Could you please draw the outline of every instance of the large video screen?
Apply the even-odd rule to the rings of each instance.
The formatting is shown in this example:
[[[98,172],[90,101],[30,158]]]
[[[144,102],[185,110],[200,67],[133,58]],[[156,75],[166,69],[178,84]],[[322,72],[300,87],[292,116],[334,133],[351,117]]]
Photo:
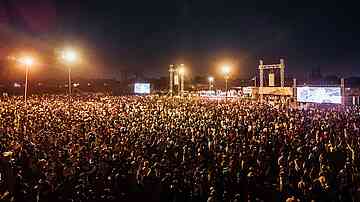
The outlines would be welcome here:
[[[135,83],[134,92],[134,93],[139,94],[149,94],[150,92],[150,84],[148,83]]]
[[[341,104],[341,91],[340,87],[298,87],[297,90],[297,101],[300,102],[305,102],[322,103],[326,103]]]

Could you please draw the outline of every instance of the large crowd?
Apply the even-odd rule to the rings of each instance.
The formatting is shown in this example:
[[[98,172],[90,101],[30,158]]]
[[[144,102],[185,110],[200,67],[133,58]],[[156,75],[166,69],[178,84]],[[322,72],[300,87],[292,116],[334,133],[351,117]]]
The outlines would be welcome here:
[[[193,98],[145,97],[73,97],[70,101],[67,97],[55,96],[36,96],[29,98],[26,107],[22,97],[0,97],[0,201],[153,201],[202,201],[206,202],[229,201],[233,202],[264,201],[360,201],[360,108],[355,107],[333,106],[321,108],[298,109],[285,104],[274,105],[247,100],[209,100]]]

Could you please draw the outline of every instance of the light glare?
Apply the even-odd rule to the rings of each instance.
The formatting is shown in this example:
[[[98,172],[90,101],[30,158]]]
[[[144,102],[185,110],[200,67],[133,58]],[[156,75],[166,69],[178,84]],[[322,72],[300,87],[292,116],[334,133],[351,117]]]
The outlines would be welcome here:
[[[21,63],[27,66],[32,66],[34,62],[33,58],[29,56],[27,56],[20,59],[20,61]]]
[[[222,68],[222,71],[224,75],[228,75],[230,72],[230,67],[228,65],[224,65]]]
[[[66,62],[73,63],[77,60],[77,53],[73,50],[65,50],[62,55],[62,60],[63,58]]]

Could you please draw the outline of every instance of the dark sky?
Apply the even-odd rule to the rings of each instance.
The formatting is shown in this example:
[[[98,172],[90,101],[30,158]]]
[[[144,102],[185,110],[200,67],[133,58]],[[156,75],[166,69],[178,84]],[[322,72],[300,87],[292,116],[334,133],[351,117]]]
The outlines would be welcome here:
[[[351,1],[307,1],[213,0],[99,0],[36,0],[0,0],[0,25],[4,27],[0,33],[0,46],[2,55],[6,54],[8,50],[18,46],[21,40],[22,46],[34,46],[44,54],[51,55],[54,48],[68,43],[81,49],[89,70],[77,73],[89,77],[116,77],[122,69],[153,76],[167,75],[168,64],[179,62],[187,64],[190,74],[216,74],[219,64],[228,63],[232,65],[237,76],[248,77],[254,75],[260,58],[264,59],[266,63],[277,63],[280,57],[285,58],[287,66],[286,73],[297,76],[301,76],[319,66],[324,74],[334,74],[344,76],[360,76],[360,25],[360,18],[357,5]],[[47,74],[56,74],[60,69],[48,64]],[[45,63],[52,64],[48,55]]]

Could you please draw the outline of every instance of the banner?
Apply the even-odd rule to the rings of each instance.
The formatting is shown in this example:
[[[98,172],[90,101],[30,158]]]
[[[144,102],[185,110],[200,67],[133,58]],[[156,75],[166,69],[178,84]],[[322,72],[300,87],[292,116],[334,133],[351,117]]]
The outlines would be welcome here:
[[[273,95],[288,96],[292,96],[293,94],[293,89],[290,87],[260,87],[259,90],[259,94],[269,95]]]
[[[135,83],[134,88],[134,93],[139,94],[149,94],[150,92],[150,83]]]
[[[275,85],[275,74],[274,73],[270,73],[269,76],[269,87],[274,87]]]
[[[174,77],[174,85],[179,85],[179,78],[178,74],[175,74]]]
[[[339,87],[298,87],[297,90],[297,101],[300,102],[325,103],[341,104],[341,88]]]
[[[252,93],[252,87],[244,87],[243,89],[243,93],[248,95],[252,95],[253,91]]]

